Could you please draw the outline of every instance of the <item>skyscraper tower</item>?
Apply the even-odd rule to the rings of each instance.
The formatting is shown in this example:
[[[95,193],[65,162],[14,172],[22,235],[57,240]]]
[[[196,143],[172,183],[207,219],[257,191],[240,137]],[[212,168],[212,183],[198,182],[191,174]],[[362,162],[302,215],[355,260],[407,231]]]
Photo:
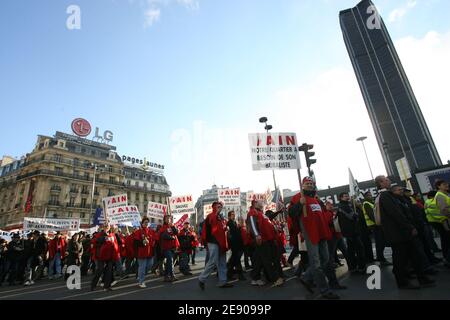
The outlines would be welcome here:
[[[427,169],[443,165],[420,108],[385,25],[371,0],[363,0],[355,7],[340,12],[340,22],[344,39],[359,85],[369,114],[388,174],[399,176],[395,162],[405,156],[412,171]]]

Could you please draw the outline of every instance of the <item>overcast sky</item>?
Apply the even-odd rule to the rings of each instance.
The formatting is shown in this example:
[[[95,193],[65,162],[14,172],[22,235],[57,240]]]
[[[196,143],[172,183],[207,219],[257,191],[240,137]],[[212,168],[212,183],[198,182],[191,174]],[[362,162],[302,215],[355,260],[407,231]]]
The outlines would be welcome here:
[[[0,104],[1,108],[0,153],[18,157],[32,151],[38,134],[53,135],[57,130],[70,133],[70,122],[77,117],[85,118],[102,131],[108,129],[114,132],[114,142],[119,154],[144,158],[166,165],[166,176],[175,196],[192,193],[196,196],[214,184],[261,192],[273,185],[271,172],[252,172],[247,133],[264,131],[258,117],[266,116],[277,132],[297,132],[299,141],[314,144],[318,163],[314,168],[319,188],[348,184],[348,167],[352,169],[355,178],[361,181],[369,179],[370,175],[361,144],[355,141],[358,136],[368,136],[366,144],[374,174],[384,174],[385,170],[366,109],[341,34],[338,17],[339,11],[356,5],[357,1],[347,0],[71,0],[1,0],[0,5]],[[449,111],[447,94],[450,69],[450,2],[446,0],[380,0],[375,2],[390,32],[444,163],[450,158],[450,147],[447,142]],[[67,7],[77,4],[81,10],[81,30],[70,30],[66,28]],[[296,171],[277,171],[277,179],[282,188],[297,189],[298,185]]]

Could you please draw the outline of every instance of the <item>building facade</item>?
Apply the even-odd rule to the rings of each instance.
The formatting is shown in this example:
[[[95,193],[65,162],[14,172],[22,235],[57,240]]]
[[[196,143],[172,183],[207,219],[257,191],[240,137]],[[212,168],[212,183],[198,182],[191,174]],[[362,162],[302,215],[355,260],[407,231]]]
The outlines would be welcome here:
[[[373,3],[369,0],[363,0],[355,7],[340,12],[340,22],[344,40],[367,108],[387,171],[389,175],[399,176],[395,162],[405,156],[412,171],[441,166],[442,162],[415,96],[384,22],[379,16]]]
[[[129,194],[129,205],[138,205],[142,215],[146,214],[146,199],[153,199],[157,201],[164,201],[171,193],[166,180],[162,174],[154,174],[151,170],[127,166],[121,159],[116,151],[116,147],[63,133],[57,132],[54,137],[39,136],[34,149],[25,159],[18,162],[15,170],[2,169],[6,174],[0,176],[0,228],[8,230],[22,227],[24,217],[71,218],[80,219],[82,227],[89,227],[93,220],[93,214],[96,208],[102,205],[102,198],[125,193]],[[147,187],[141,181],[145,180],[152,184]]]
[[[227,189],[222,187],[219,188],[217,185],[213,185],[210,189],[203,190],[202,195],[198,199],[195,205],[196,215],[191,216],[191,224],[195,225],[200,223],[204,220],[205,216],[204,208],[208,205],[211,205],[213,202],[218,201],[218,189]],[[246,193],[241,191],[241,207],[224,207],[222,213],[227,215],[229,211],[234,210],[237,217],[241,216],[245,218],[247,213]]]

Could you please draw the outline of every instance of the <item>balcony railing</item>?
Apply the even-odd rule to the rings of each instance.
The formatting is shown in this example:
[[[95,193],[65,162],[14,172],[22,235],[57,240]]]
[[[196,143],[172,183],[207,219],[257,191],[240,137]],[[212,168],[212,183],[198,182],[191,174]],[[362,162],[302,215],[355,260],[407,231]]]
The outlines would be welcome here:
[[[85,189],[84,188],[81,192],[81,194],[85,194],[86,195],[90,194],[90,191]]]
[[[27,160],[27,162],[22,166],[25,167],[35,163],[44,162],[51,162],[60,164],[64,164],[76,167],[87,169],[93,169],[90,164],[91,163],[87,163],[80,161],[74,161],[73,159],[69,159],[61,157],[49,156],[51,157],[45,156],[40,158],[31,160]],[[108,168],[108,172],[113,173],[122,174],[122,170],[111,169],[110,171]],[[110,161],[109,158],[102,158],[102,160],[106,161]]]
[[[52,186],[51,189],[51,191],[59,191],[60,192],[62,190],[60,186]]]
[[[31,177],[39,175],[45,175],[61,177],[78,180],[92,182],[94,178],[86,177],[86,176],[70,174],[58,171],[55,171],[43,169],[41,170],[36,170],[26,174],[21,175],[17,177],[17,181],[18,181]],[[111,185],[118,186],[124,186],[124,184],[116,181],[113,182],[107,179],[96,178],[96,183],[101,184]]]
[[[50,206],[61,206],[60,202],[58,201],[49,201],[48,204]]]

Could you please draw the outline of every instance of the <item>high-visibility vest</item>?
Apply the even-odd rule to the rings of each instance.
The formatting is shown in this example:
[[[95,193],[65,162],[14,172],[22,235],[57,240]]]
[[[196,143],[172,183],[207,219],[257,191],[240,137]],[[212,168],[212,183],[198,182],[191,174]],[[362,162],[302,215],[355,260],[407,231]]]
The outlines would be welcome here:
[[[438,205],[436,200],[437,196],[441,196],[445,198],[446,203],[449,208],[450,206],[450,197],[446,194],[441,192],[437,192],[436,196],[432,199],[430,203],[426,208],[426,212],[428,221],[431,222],[442,223],[449,218],[446,217],[448,216],[443,215],[440,213],[440,209]]]
[[[365,201],[363,204],[363,211],[367,227],[370,227],[375,225],[375,222],[371,220],[371,219],[365,209],[366,204],[370,204],[369,205],[374,211],[375,205],[368,201]]]

